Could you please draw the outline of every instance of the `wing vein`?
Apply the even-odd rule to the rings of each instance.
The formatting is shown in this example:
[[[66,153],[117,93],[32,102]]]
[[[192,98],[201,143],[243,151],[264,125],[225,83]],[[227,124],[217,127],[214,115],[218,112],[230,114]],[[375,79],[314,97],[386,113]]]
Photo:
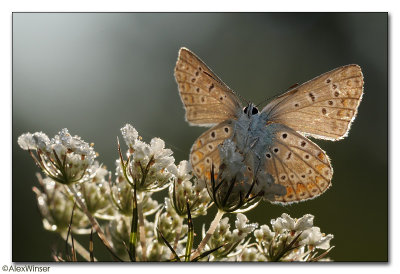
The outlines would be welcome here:
[[[307,162],[302,159],[303,158],[299,156],[298,153],[297,153],[289,148],[286,144],[282,143],[281,143],[278,141],[276,141],[286,147],[289,151],[293,152],[294,155],[301,160],[299,161],[301,161],[311,168],[317,173],[322,176],[325,180],[329,182],[330,180],[328,179],[322,174],[318,171],[312,166]],[[311,154],[308,155],[312,155],[316,160],[318,158]],[[330,167],[324,163],[323,163],[324,165]]]

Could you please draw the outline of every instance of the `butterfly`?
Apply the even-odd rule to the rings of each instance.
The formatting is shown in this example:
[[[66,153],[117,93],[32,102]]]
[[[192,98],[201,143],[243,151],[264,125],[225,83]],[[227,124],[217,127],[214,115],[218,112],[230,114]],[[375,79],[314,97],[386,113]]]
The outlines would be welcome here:
[[[259,184],[267,184],[271,186],[266,196],[270,202],[285,204],[312,199],[322,194],[330,187],[333,171],[330,160],[324,151],[306,136],[335,141],[346,137],[357,112],[363,93],[363,76],[360,66],[353,64],[340,67],[319,76],[303,84],[293,87],[283,94],[275,98],[260,111],[252,102],[243,107],[237,95],[221,80],[192,52],[186,48],[181,47],[175,69],[175,77],[186,113],[186,119],[191,125],[212,127],[202,134],[195,142],[191,149],[190,159],[195,175],[209,181],[211,177],[211,169],[216,169],[216,174],[238,172],[257,180]],[[222,163],[221,154],[225,146],[233,146],[236,154],[242,156],[230,170]],[[268,176],[272,176],[272,186]]]

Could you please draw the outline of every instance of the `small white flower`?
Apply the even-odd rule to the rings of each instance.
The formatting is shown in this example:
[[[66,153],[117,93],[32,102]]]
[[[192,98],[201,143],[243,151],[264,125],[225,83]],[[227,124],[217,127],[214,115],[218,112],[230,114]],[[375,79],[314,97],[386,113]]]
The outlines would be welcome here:
[[[330,240],[334,238],[332,234],[325,236],[320,232],[320,228],[318,227],[313,227],[303,231],[303,233],[300,237],[301,241],[300,243],[304,245],[309,245],[313,246],[317,248],[327,250],[330,246]]]
[[[294,230],[295,226],[295,220],[291,218],[288,214],[284,213],[279,218],[271,220],[271,224],[274,230],[274,231],[279,233],[285,230],[289,230],[290,231]]]
[[[335,237],[331,234],[329,234],[327,235],[322,237],[319,242],[315,243],[315,247],[320,249],[327,250],[329,247],[330,249],[330,240],[331,240]]]
[[[230,227],[229,223],[229,219],[230,218],[226,217],[224,218],[223,218],[220,222],[218,226],[219,226],[219,233],[221,233],[221,231],[227,231]]]
[[[26,150],[31,149],[31,150],[35,149],[39,149],[43,151],[48,151],[48,148],[50,141],[47,135],[42,132],[36,132],[33,134],[29,133],[22,134],[18,139],[18,143],[22,149]]]
[[[126,124],[125,126],[121,128],[121,132],[125,142],[128,147],[133,148],[136,143],[138,140],[138,133],[136,129],[131,125],[130,124]]]
[[[247,219],[246,215],[242,214],[243,213],[238,213],[236,217],[237,217],[237,220],[235,221],[235,225],[238,230],[241,234],[245,234],[247,237],[247,234],[251,233],[254,229],[258,227],[258,223],[248,224],[249,220]]]
[[[36,149],[36,144],[33,138],[31,133],[27,132],[29,133],[22,134],[22,135],[18,137],[18,141],[17,141],[20,147],[25,150],[32,149]]]
[[[169,168],[169,170],[178,180],[183,181],[189,180],[194,176],[190,173],[192,172],[192,168],[190,163],[188,161],[184,160],[183,160],[176,166],[171,164]]]
[[[152,153],[156,158],[165,156],[163,155],[166,154],[172,154],[172,151],[168,149],[165,150],[164,147],[165,147],[165,143],[162,139],[155,137],[150,141],[150,145],[152,152]]]
[[[312,227],[313,227],[313,224],[314,216],[310,214],[307,214],[300,218],[301,219],[296,220],[294,230],[299,231],[303,231]]]
[[[32,135],[34,136],[32,136],[35,141],[37,149],[39,149],[43,151],[48,151],[48,147],[50,143],[50,140],[47,135],[42,132],[37,132]]]
[[[58,157],[62,159],[66,154],[67,153],[67,149],[63,144],[59,143],[54,143],[56,144],[51,145],[51,149],[55,152]]]
[[[274,230],[275,231],[279,233],[286,230],[289,231],[303,231],[312,227],[313,226],[313,222],[314,216],[310,214],[307,214],[303,216],[303,217],[299,219],[295,219],[291,218],[288,214],[284,213],[279,218],[271,220],[271,223]]]
[[[135,162],[141,162],[147,160],[151,152],[150,147],[148,144],[139,140],[139,141],[136,142],[134,148],[133,158]]]
[[[53,149],[53,145],[57,145],[61,144],[69,151],[82,156],[86,156],[89,160],[90,164],[92,164],[96,155],[93,148],[87,143],[82,140],[79,136],[71,136],[69,133],[67,128],[63,128],[54,138],[53,137],[50,143],[51,149]]]
[[[240,256],[240,261],[267,261],[267,260],[263,254],[260,254],[259,250],[253,247],[248,247],[250,248],[245,248]]]
[[[275,235],[275,232],[272,232],[269,227],[268,225],[262,225],[260,228],[260,229],[254,231],[254,235],[258,243],[259,242],[267,242],[267,243],[271,241]]]

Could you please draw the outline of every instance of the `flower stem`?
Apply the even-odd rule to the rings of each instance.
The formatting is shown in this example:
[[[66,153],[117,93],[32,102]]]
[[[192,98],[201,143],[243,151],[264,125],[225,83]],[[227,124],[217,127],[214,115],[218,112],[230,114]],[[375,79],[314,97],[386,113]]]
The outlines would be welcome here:
[[[75,238],[74,240],[74,247],[76,252],[82,256],[85,260],[89,262],[91,261],[90,257],[90,253],[80,244],[79,243]],[[67,238],[67,233],[63,232],[64,233],[60,233],[60,235],[66,242]],[[68,241],[68,243],[71,247],[72,246],[72,242],[70,241]],[[97,260],[94,256],[92,260],[96,262]]]
[[[180,219],[180,223],[179,221],[177,228],[176,229],[176,234],[174,242],[173,249],[176,250],[177,248],[179,239],[181,235],[182,229],[182,221],[184,220]],[[172,254],[171,253],[171,258],[169,259],[173,259],[174,255]]]
[[[147,252],[146,245],[146,238],[144,224],[144,220],[142,204],[142,200],[138,200],[137,203],[137,209],[139,220],[139,232],[140,242],[142,249],[142,257],[143,261],[145,261],[147,260],[146,256]]]
[[[130,240],[129,251],[131,259],[131,261],[136,261],[136,246],[138,229],[138,215],[137,202],[136,185],[134,185],[133,201],[133,205],[132,220],[131,227]]]
[[[221,219],[225,212],[221,210],[218,209],[218,211],[207,232],[205,236],[202,240],[201,242],[194,253],[192,254],[191,259],[193,259],[199,256],[202,251],[207,243],[210,239],[214,232]]]
[[[92,226],[96,231],[99,237],[114,258],[116,260],[121,261],[121,259],[116,255],[112,249],[112,248],[100,226],[98,222],[97,221],[88,210],[86,206],[83,202],[78,194],[73,187],[73,186],[68,185],[68,188],[74,196],[76,201],[83,212],[85,213],[89,220]]]

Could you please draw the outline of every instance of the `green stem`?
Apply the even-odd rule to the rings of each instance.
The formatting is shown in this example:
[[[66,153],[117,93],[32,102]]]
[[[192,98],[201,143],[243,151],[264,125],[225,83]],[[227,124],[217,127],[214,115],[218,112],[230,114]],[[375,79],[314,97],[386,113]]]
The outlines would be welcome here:
[[[142,205],[142,201],[138,201],[137,204],[137,208],[139,223],[139,234],[140,242],[142,249],[142,257],[143,261],[146,261],[147,259],[147,255],[146,257],[147,252],[146,243],[146,239],[144,223],[144,219]]]
[[[87,261],[91,261],[90,254],[81,244],[74,239],[74,245],[75,251],[79,254]],[[60,235],[66,242],[67,238],[67,233],[63,232],[64,233],[60,233]],[[72,246],[72,242],[70,241],[68,241],[68,244]],[[97,260],[94,256],[93,259],[94,261],[98,261]]]
[[[138,222],[138,216],[137,201],[136,188],[136,184],[134,187],[133,204],[132,221],[131,225],[130,242],[130,256],[132,261],[136,261],[136,244],[137,240]]]
[[[194,231],[193,224],[190,212],[190,208],[188,203],[187,201],[188,219],[188,234],[186,246],[185,257],[185,262],[191,261],[190,260],[190,254],[192,250],[194,238]]]

